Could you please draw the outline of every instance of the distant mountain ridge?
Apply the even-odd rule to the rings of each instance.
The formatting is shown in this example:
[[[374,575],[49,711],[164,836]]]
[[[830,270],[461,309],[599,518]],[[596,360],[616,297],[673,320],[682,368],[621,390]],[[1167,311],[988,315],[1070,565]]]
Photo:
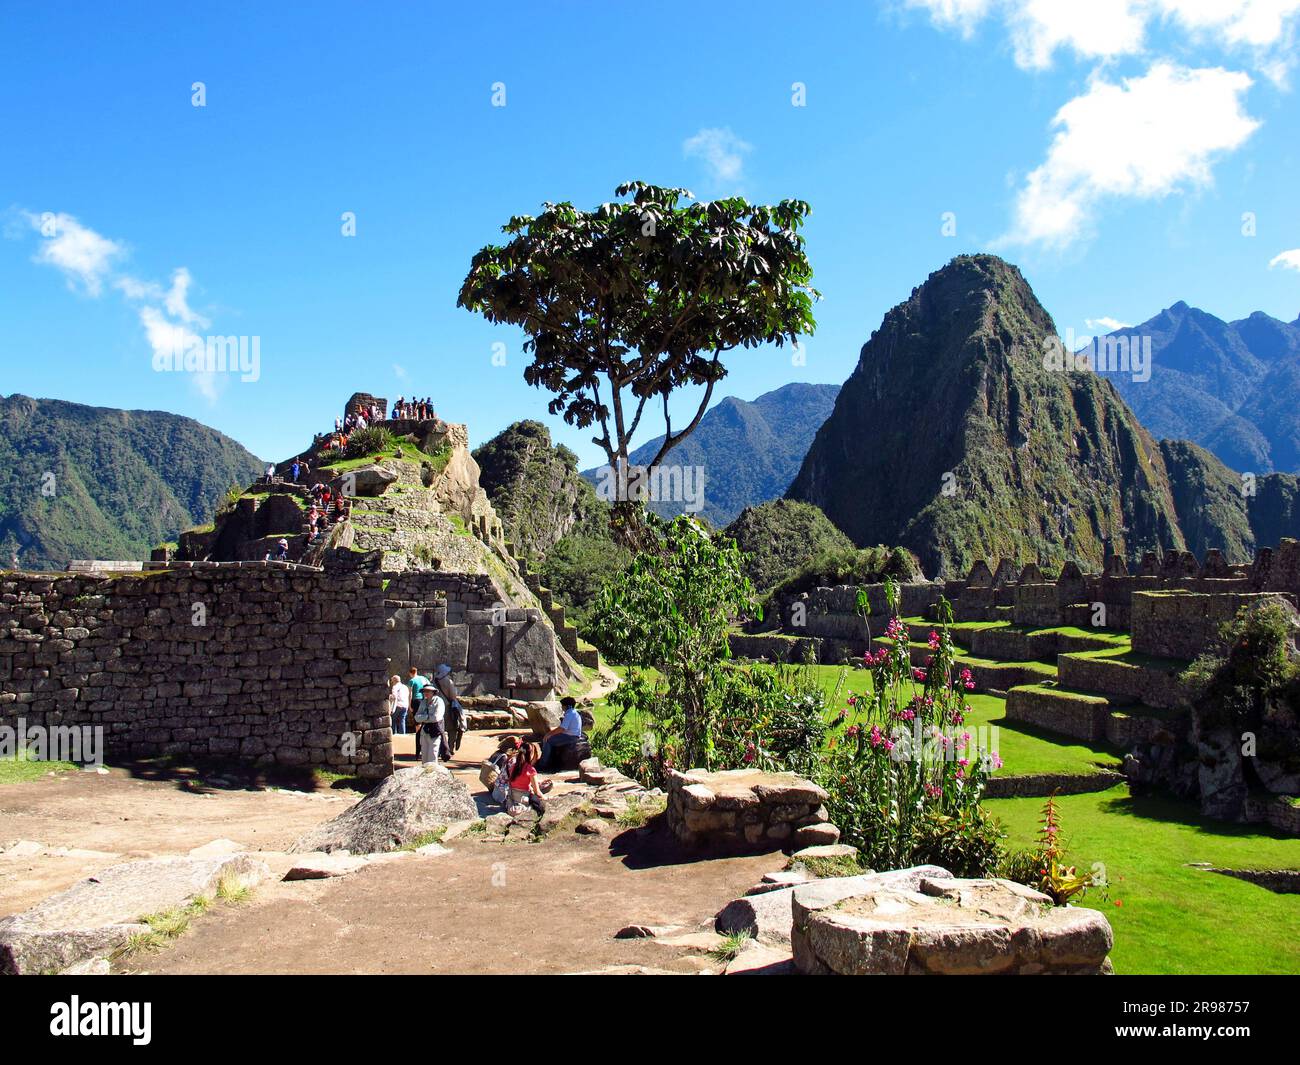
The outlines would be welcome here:
[[[1149,380],[1137,381],[1128,373],[1105,372],[1142,423],[1154,436],[1191,441],[1210,451],[1232,469],[1255,473],[1300,472],[1300,318],[1290,324],[1260,312],[1230,323],[1180,301],[1141,324],[1112,332],[1109,336],[1151,337],[1152,365]]]
[[[892,309],[868,341],[787,494],[817,506],[858,545],[891,544],[914,551],[928,576],[956,576],[980,558],[1058,564],[1071,558],[1096,567],[1112,552],[1135,563],[1146,550],[1223,548],[1230,561],[1247,562],[1257,547],[1300,532],[1299,480],[1287,474],[1259,475],[1251,485],[1204,449],[1180,439],[1157,443],[1103,374],[1051,370],[1043,356],[1057,329],[1017,268],[993,255],[958,256]],[[1214,364],[1185,345],[1180,350],[1207,380],[1219,375],[1222,389],[1232,384],[1231,356],[1223,354],[1241,333],[1205,330],[1223,342],[1200,346],[1223,357]],[[1285,358],[1290,334],[1255,320],[1256,333],[1277,335],[1277,354]],[[1243,401],[1249,390],[1236,383]]]
[[[747,401],[729,395],[706,413],[693,433],[666,456],[663,464],[702,468],[704,479],[702,515],[718,528],[730,523],[744,509],[782,496],[797,472],[814,434],[832,411],[840,385],[795,383],[788,384]],[[664,439],[660,435],[630,453],[632,465],[645,465],[653,460]],[[685,509],[680,502],[656,502],[650,508],[663,517],[673,517]],[[584,471],[584,477],[598,485],[599,468]]]
[[[229,489],[253,481],[263,469],[260,461],[236,441],[190,418],[159,411],[129,411],[16,395],[0,398],[0,569],[12,566],[15,557],[23,569],[58,569],[74,558],[143,559],[158,543],[175,539],[182,529],[211,520]]]

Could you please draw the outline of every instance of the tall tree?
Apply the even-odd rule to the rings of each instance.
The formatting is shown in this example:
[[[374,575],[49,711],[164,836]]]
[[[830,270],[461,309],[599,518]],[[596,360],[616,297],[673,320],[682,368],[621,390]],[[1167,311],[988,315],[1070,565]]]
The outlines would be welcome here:
[[[510,242],[484,247],[475,255],[457,303],[494,321],[520,326],[527,335],[525,380],[554,394],[547,408],[578,428],[600,427],[593,441],[603,449],[621,489],[625,490],[630,448],[648,403],[661,404],[666,433],[651,468],[696,428],[727,369],[720,357],[734,348],[783,343],[814,332],[812,272],[799,231],[810,209],[808,203],[788,199],[774,206],[753,205],[738,197],[698,203],[687,190],[630,182],[615,191],[625,202],[609,202],[588,213],[568,203],[544,204],[540,216],[515,216],[503,228]],[[669,400],[675,391],[691,384],[704,389],[692,418],[675,430]],[[622,490],[617,498],[625,523],[627,500]]]

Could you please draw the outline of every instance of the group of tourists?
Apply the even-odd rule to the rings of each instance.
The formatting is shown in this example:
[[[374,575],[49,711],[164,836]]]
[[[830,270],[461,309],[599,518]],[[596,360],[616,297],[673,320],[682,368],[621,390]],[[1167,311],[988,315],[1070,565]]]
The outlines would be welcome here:
[[[489,789],[493,800],[504,807],[509,814],[516,815],[529,806],[540,816],[545,813],[546,807],[543,795],[551,789],[551,782],[538,780],[537,767],[542,757],[540,746],[536,743],[524,742],[519,736],[510,736],[503,741],[493,756],[485,762],[480,772],[480,779]]]
[[[466,712],[459,700],[450,666],[444,663],[437,666],[432,680],[420,673],[415,666],[410,667],[405,683],[398,674],[390,677],[389,709],[394,735],[408,735],[408,722],[414,725],[417,752],[422,763],[447,761],[458,751],[467,725]]]
[[[295,458],[291,463],[287,471],[292,483],[297,484],[305,481],[310,472],[309,464],[305,459]],[[265,468],[264,475],[264,480],[269,483],[274,481],[277,476],[277,467],[275,463],[268,463]]]
[[[392,419],[397,420],[430,420],[436,417],[431,398],[418,399],[414,398],[409,400],[399,396],[392,409]]]
[[[493,799],[514,816],[529,806],[540,815],[545,812],[544,794],[550,790],[552,782],[539,780],[538,773],[551,771],[556,768],[555,762],[558,749],[584,740],[581,716],[573,697],[567,696],[560,700],[563,714],[560,724],[546,733],[540,743],[526,742],[517,736],[507,737],[481,768],[480,779],[489,789]]]
[[[325,535],[332,524],[347,520],[351,517],[352,500],[337,490],[316,482],[309,491],[309,500],[306,518],[309,543],[314,545]]]

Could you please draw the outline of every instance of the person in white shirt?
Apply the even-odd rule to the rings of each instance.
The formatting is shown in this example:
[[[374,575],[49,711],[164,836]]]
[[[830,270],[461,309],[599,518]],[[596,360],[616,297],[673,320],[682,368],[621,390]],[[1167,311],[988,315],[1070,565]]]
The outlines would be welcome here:
[[[392,730],[394,735],[405,735],[407,731],[407,717],[410,706],[410,690],[397,674],[390,677],[390,690],[388,700],[389,713],[392,717]]]

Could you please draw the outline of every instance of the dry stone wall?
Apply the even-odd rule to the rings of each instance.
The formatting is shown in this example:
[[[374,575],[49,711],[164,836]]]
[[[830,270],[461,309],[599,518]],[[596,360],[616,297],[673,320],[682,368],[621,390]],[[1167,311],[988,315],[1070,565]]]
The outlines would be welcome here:
[[[391,737],[386,705],[383,589],[379,576],[337,575],[258,563],[230,565],[184,564],[127,575],[7,574],[0,580],[0,721],[7,725],[102,726],[105,750],[134,757],[164,755],[245,760],[259,765],[324,766],[351,770],[364,777],[385,777],[392,769]]]

